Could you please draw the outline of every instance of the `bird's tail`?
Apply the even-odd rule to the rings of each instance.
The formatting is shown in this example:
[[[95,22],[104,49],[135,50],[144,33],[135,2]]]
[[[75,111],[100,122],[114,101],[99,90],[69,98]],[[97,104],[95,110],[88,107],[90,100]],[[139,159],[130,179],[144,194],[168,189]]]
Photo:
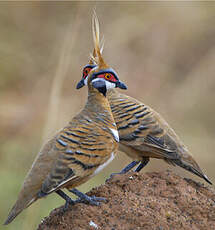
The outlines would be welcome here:
[[[202,171],[199,166],[196,162],[191,155],[183,154],[183,156],[179,159],[171,159],[169,163],[175,164],[176,165],[198,176],[203,179],[207,182],[212,185],[212,183],[208,178]]]
[[[19,215],[23,210],[29,206],[34,202],[37,200],[37,195],[34,193],[33,193],[26,188],[27,189],[22,189],[16,202],[12,208],[8,216],[6,221],[5,221],[4,225],[6,225],[13,221],[17,215]]]

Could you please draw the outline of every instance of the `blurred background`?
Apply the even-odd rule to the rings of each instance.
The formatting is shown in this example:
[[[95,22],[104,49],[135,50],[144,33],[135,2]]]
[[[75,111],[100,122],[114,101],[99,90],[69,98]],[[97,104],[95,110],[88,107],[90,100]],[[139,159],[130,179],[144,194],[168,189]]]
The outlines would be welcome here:
[[[188,147],[203,170],[215,184],[215,153],[215,115],[215,29],[214,25],[215,17],[213,3],[158,2],[146,3],[120,2],[116,3],[72,2],[0,2],[0,8],[0,155],[0,173],[1,177],[0,202],[0,225],[4,222],[10,209],[16,200],[25,176],[41,146],[44,141],[67,123],[85,105],[87,94],[87,89],[75,90],[76,83],[80,80],[82,68],[88,61],[93,45],[91,27],[91,17],[95,6],[100,22],[101,32],[105,37],[104,57],[107,63],[116,70],[120,77],[128,86],[127,94],[136,98],[158,111],[168,122]],[[54,208],[64,204],[63,200],[56,194],[52,194],[45,199],[39,200],[21,214],[8,226],[3,229],[20,229],[24,230],[35,229],[43,218]],[[80,190],[86,192],[91,188],[102,184],[111,172],[118,172],[131,161],[123,153],[119,153],[116,159],[101,173],[82,186]],[[163,170],[170,168],[181,175],[200,181],[200,179],[181,169],[169,166],[160,160],[151,160],[150,164],[145,167],[142,172]]]

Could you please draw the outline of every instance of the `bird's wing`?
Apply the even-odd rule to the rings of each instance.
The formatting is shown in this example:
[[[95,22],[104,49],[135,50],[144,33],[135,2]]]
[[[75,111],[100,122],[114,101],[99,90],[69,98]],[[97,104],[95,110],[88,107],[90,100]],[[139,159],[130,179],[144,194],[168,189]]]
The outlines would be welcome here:
[[[112,98],[111,103],[111,107],[114,118],[116,122],[119,134],[120,139],[120,143],[129,146],[145,153],[148,152],[149,156],[151,152],[159,158],[177,159],[178,155],[176,152],[178,148],[177,144],[176,144],[179,140],[174,132],[168,125],[157,113],[147,106],[136,100],[125,95],[120,94],[120,97]]]
[[[117,144],[112,135],[110,131],[107,131],[97,123],[97,124],[88,119],[79,120],[78,122],[74,122],[73,126],[69,126],[63,129],[56,137],[55,141],[55,145],[56,151],[60,151],[59,152],[58,156],[54,163],[51,171],[45,180],[42,186],[42,192],[49,193],[54,191],[68,183],[71,185],[74,183],[78,184],[78,181],[91,175],[96,171],[96,169],[105,164],[111,157],[111,153],[115,152]]]

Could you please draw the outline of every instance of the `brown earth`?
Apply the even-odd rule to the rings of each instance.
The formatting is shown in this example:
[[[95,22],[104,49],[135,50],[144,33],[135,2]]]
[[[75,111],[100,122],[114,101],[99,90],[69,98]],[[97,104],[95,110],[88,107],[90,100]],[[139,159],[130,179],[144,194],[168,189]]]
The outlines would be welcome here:
[[[139,229],[154,230],[176,230],[180,229],[193,230],[211,230],[215,229],[215,191],[211,188],[203,184],[197,183],[190,179],[182,178],[170,171],[167,171],[158,173],[156,172],[142,174],[132,172],[125,175],[116,175],[104,185],[98,187],[91,190],[87,195],[95,195],[100,197],[104,197],[108,199],[108,203],[102,203],[100,207],[83,204],[77,204],[73,206],[66,212],[62,211],[62,207],[57,208],[50,213],[49,217],[46,217],[39,226],[37,230],[83,230],[93,230],[97,229],[108,230],[135,230]]]

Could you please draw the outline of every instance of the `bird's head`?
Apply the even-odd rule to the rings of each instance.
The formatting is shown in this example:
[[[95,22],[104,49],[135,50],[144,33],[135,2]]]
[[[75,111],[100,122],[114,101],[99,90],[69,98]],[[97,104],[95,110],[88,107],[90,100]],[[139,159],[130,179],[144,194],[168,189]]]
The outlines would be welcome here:
[[[82,73],[82,77],[81,79],[76,86],[76,89],[79,89],[86,85],[87,85],[88,79],[88,75],[92,69],[96,67],[98,65],[94,64],[88,64],[84,66]]]
[[[90,84],[95,88],[101,93],[105,96],[106,96],[107,91],[112,88],[116,88],[127,89],[127,87],[124,83],[120,81],[115,71],[111,68],[105,68],[101,69],[101,68],[96,67],[92,69],[88,76],[88,84]]]
[[[105,96],[108,89],[115,88],[117,87],[123,89],[127,89],[127,86],[122,82],[119,79],[116,72],[106,64],[101,54],[103,49],[103,45],[101,46],[102,48],[100,48],[99,34],[99,23],[96,14],[94,14],[93,17],[92,24],[93,30],[94,46],[94,50],[89,62],[83,69],[83,73],[81,81],[77,84],[76,88],[79,89],[83,87],[85,85],[90,84]]]

